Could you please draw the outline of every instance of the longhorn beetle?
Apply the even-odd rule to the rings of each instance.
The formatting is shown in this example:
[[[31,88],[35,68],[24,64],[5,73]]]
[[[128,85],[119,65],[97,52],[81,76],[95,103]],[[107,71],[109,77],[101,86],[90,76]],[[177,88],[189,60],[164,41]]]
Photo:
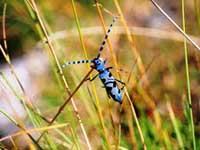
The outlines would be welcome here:
[[[97,57],[91,60],[82,60],[66,62],[66,63],[62,65],[62,68],[64,68],[69,65],[74,64],[88,63],[92,63],[91,67],[97,71],[99,73],[93,77],[90,81],[93,81],[98,75],[101,80],[103,84],[109,98],[112,97],[113,99],[121,104],[122,104],[122,94],[121,90],[124,88],[125,84],[125,83],[120,80],[114,78],[111,73],[110,70],[114,67],[105,67],[107,60],[104,60],[101,58],[100,57],[106,43],[106,41],[108,37],[112,27],[115,22],[118,18],[118,16],[115,16],[113,20],[108,29],[101,45],[99,49],[99,51]],[[117,82],[121,83],[123,85],[120,89],[117,83]]]

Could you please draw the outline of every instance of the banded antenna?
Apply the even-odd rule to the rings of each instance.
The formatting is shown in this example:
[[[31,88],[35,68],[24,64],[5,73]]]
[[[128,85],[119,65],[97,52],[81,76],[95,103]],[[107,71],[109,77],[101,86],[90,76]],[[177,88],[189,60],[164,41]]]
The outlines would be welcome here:
[[[109,27],[107,31],[103,41],[99,49],[99,54],[98,52],[97,58],[99,58],[101,54],[102,50],[103,50],[106,43],[106,41],[110,33],[112,27],[115,22],[118,18],[120,16],[115,16],[113,20],[112,21],[112,22]]]
[[[77,64],[90,63],[93,61],[91,60],[79,60],[77,61],[72,61],[64,63],[61,67],[62,67],[62,69],[69,65]]]

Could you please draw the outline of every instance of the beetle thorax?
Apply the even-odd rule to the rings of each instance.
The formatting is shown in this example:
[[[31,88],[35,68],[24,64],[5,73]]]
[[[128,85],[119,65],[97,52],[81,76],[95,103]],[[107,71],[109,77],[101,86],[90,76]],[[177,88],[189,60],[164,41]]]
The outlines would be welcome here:
[[[96,59],[92,59],[94,60],[92,61],[94,65],[93,67],[92,65],[93,68],[100,72],[100,71],[104,71],[105,69],[105,62],[100,58],[94,58]]]

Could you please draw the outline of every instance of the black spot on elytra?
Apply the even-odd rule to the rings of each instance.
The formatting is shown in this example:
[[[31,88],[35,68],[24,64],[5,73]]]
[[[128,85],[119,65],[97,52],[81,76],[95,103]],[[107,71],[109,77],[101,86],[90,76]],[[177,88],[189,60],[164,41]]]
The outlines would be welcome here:
[[[118,94],[121,93],[120,89],[118,89]]]
[[[106,87],[106,89],[109,93],[112,89],[112,87]]]
[[[117,85],[117,83],[115,82],[113,82],[113,87],[116,87]]]
[[[81,61],[77,61],[77,64],[81,63],[79,62]]]
[[[113,76],[112,75],[110,71],[109,73],[109,77]]]
[[[116,100],[116,96],[112,93],[110,93],[111,97],[115,100]]]
[[[103,46],[105,43],[105,39],[102,44]]]
[[[73,64],[77,63],[75,62],[74,60]]]

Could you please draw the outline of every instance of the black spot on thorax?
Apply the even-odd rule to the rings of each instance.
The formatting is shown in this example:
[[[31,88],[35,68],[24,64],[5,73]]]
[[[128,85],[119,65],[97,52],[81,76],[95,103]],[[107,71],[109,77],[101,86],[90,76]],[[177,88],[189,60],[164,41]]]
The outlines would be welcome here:
[[[105,78],[104,78],[101,79],[104,84],[106,80]]]

